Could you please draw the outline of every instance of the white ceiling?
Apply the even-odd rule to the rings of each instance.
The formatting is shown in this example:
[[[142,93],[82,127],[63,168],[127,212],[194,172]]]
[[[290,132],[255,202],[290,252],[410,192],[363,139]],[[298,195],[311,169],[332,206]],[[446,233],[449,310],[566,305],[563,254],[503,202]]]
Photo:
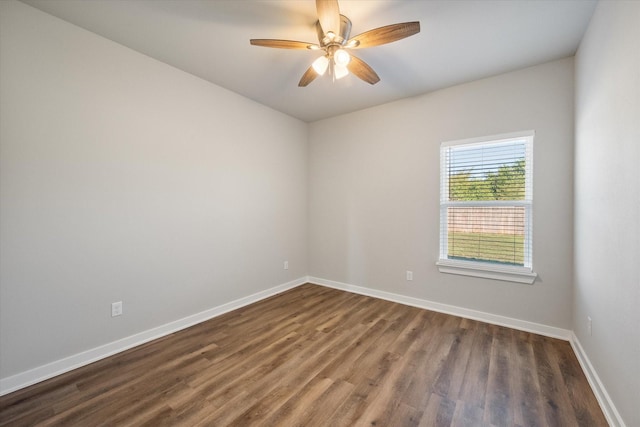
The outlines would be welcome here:
[[[415,36],[386,45],[358,50],[356,54],[375,69],[382,81],[372,86],[351,75],[334,83],[329,76],[317,79],[304,89],[297,86],[300,77],[319,53],[305,50],[285,50],[251,46],[249,38],[270,38],[317,42],[315,1],[308,0],[22,0],[26,3],[149,56],[302,120],[313,121],[432,91],[441,88],[573,55],[577,48],[595,8],[595,0],[340,0],[340,11],[353,21],[352,36],[376,27],[406,21],[420,21],[422,31]]]

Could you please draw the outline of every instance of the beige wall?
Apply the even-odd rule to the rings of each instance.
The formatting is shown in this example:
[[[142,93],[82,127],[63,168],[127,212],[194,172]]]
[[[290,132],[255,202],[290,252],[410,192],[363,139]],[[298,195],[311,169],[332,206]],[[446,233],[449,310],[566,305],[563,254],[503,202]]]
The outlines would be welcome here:
[[[316,277],[566,329],[571,326],[572,250],[573,60],[569,58],[490,78],[310,124],[309,203],[309,274]],[[540,276],[533,285],[441,274],[436,266],[439,250],[439,150],[440,142],[535,129],[534,156],[534,269]],[[414,271],[414,281],[405,281],[405,270]]]
[[[0,378],[6,377],[90,349],[301,277],[306,276],[306,190],[306,124],[17,2],[1,1],[0,6],[0,103],[0,196]],[[110,303],[123,300],[124,316],[111,319]],[[283,260],[289,260],[290,270],[283,270]]]
[[[576,57],[575,236],[574,331],[625,424],[630,427],[640,425],[640,277],[638,266],[640,255],[640,2],[607,1],[599,3]],[[588,334],[587,317],[592,318],[592,333]]]

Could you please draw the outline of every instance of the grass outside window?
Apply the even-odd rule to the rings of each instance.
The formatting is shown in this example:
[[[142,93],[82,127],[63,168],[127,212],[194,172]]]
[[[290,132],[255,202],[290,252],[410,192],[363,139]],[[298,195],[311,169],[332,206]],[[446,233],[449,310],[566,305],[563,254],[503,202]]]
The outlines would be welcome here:
[[[489,262],[520,266],[524,266],[524,236],[515,234],[480,233],[474,232],[450,232],[448,234],[448,253],[450,259],[456,259]]]

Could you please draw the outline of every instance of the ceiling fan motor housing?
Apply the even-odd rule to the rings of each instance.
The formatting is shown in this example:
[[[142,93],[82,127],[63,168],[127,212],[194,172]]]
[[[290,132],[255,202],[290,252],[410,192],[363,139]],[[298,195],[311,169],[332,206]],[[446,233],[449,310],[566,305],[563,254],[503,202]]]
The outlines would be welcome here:
[[[327,35],[322,28],[319,19],[316,23],[316,28],[321,48],[334,43],[336,43],[340,45],[344,45],[349,39],[350,34],[352,26],[350,19],[343,15],[340,15],[340,32],[332,38]]]

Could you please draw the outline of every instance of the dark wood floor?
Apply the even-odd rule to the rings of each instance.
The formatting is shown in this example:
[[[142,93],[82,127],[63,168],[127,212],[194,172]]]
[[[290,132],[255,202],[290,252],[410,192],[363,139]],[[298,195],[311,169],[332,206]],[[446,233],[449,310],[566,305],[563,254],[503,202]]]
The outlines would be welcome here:
[[[606,426],[606,421],[571,349],[567,342],[313,285],[305,285],[158,340],[0,398],[0,425],[69,425],[92,426],[97,425],[340,426]]]

